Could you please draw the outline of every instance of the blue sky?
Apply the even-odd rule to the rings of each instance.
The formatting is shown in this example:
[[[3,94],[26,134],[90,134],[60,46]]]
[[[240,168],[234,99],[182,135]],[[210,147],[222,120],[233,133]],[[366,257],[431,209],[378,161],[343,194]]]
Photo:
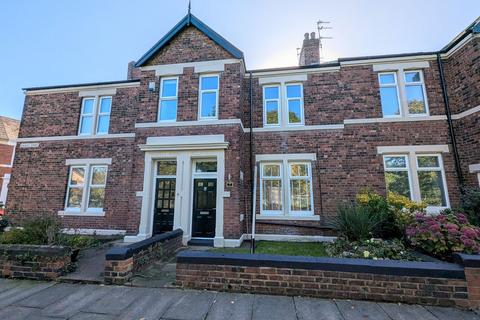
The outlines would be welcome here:
[[[0,2],[0,114],[20,119],[24,98],[21,88],[26,87],[126,79],[127,61],[136,60],[157,41],[186,14],[188,0],[83,0],[71,1],[49,0],[17,0]],[[324,42],[324,52],[326,59],[364,55],[427,51],[433,51],[441,48],[460,32],[480,14],[480,0],[430,0],[416,1],[338,0],[334,1],[312,0],[192,0],[192,12],[199,18],[243,51],[248,69],[296,65],[296,48],[300,46],[305,32],[316,31],[316,21],[320,19],[330,21],[334,29],[327,32],[333,39]]]

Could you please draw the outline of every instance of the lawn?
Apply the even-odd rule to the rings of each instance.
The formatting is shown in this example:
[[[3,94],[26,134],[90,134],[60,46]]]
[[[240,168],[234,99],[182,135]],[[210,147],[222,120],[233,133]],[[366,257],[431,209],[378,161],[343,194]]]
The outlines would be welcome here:
[[[256,243],[256,248],[255,253],[260,254],[288,255],[293,256],[310,256],[317,257],[328,256],[325,249],[325,245],[320,242],[284,242],[264,241],[260,241]],[[250,253],[250,247],[230,248],[214,248],[209,251],[221,253],[233,253],[246,254]]]

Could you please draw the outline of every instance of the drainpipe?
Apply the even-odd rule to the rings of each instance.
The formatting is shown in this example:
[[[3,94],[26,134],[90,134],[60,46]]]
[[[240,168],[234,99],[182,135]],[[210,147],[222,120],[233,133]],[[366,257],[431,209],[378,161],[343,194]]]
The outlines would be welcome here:
[[[449,130],[449,133],[451,140],[452,145],[456,171],[460,188],[460,192],[463,193],[463,185],[464,181],[462,172],[460,162],[454,129],[451,114],[445,79],[444,72],[443,63],[441,59],[441,55],[439,52],[436,54],[437,58],[437,62],[439,70],[440,79],[443,97]]]
[[[249,142],[250,146],[249,151],[250,171],[251,191],[251,203],[252,221],[251,219],[252,226],[251,253],[255,253],[255,242],[253,230],[254,230],[255,216],[255,211],[254,213],[255,205],[254,203],[255,199],[255,189],[254,184],[257,182],[255,181],[254,166],[255,166],[253,156],[254,152],[253,151],[253,81],[252,72],[249,72],[249,110],[250,108],[249,117],[249,121],[250,133]]]

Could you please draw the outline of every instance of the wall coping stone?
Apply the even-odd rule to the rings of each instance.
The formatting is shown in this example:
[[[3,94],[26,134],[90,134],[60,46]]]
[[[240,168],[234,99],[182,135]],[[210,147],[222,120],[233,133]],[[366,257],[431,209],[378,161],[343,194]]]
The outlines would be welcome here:
[[[480,268],[480,255],[476,255],[464,254],[459,253],[454,255],[455,262],[464,266],[465,267]]]
[[[54,257],[65,256],[70,254],[71,250],[69,247],[63,246],[38,245],[10,244],[0,244],[0,255],[11,255],[32,254],[37,256]]]
[[[183,229],[177,229],[172,231],[153,236],[149,238],[126,246],[118,247],[114,247],[109,250],[106,254],[106,260],[125,260],[133,256],[134,254],[146,249],[152,245],[158,242],[163,242],[183,235]]]
[[[465,279],[464,268],[457,264],[442,262],[421,262],[390,260],[378,260],[343,258],[312,257],[275,255],[263,254],[229,254],[209,252],[191,251],[182,251],[177,256],[177,263],[224,265],[255,267],[267,267],[331,271],[365,273],[388,275],[420,277],[436,278]]]

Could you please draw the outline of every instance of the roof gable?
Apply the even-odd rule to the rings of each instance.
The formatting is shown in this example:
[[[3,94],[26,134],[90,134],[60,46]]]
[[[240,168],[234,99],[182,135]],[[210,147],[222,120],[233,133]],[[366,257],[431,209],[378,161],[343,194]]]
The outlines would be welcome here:
[[[135,65],[135,67],[141,67],[152,58],[155,54],[169,43],[181,32],[186,28],[190,26],[194,26],[195,27],[221,47],[235,58],[239,59],[243,59],[243,52],[237,48],[193,15],[189,13],[162,38],[148,51],[141,57]]]
[[[14,140],[17,138],[19,129],[19,121],[17,120],[1,116],[0,117],[0,140]]]

